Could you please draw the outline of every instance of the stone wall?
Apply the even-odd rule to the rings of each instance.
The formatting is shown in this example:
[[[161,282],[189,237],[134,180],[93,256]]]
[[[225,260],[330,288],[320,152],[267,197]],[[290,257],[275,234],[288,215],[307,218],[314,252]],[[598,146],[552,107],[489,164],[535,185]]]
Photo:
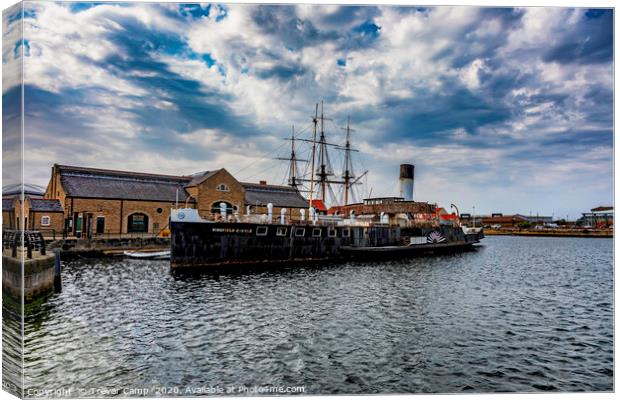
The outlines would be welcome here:
[[[54,290],[54,270],[55,254],[48,254],[43,256],[35,252],[33,259],[24,259],[23,264],[23,291],[25,301],[30,301],[38,297],[46,295]],[[3,292],[18,300],[21,298],[22,286],[22,259],[11,257],[5,253],[2,258],[3,267],[2,270],[2,276]]]
[[[170,238],[154,237],[146,237],[144,238],[136,237],[134,238],[104,238],[82,239],[64,239],[53,241],[48,245],[49,251],[56,249],[62,250],[62,255],[72,255],[85,253],[89,253],[95,256],[104,256],[109,253],[121,252],[125,250],[156,250],[168,249],[170,245]]]

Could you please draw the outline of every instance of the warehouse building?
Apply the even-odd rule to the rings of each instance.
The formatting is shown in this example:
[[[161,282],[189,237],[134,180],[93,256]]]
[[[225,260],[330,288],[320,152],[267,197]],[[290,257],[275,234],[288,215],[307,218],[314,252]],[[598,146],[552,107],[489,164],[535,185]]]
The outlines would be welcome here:
[[[258,184],[238,182],[226,169],[206,171],[186,176],[176,176],[61,165],[55,164],[52,168],[51,177],[43,198],[58,201],[64,214],[63,228],[67,235],[79,237],[110,236],[145,234],[157,235],[165,231],[168,226],[170,210],[177,207],[188,207],[197,209],[202,218],[213,220],[220,219],[221,204],[224,203],[229,217],[239,219],[248,214],[261,214],[267,212],[267,204],[272,202],[274,215],[279,217],[281,209],[286,208],[286,217],[290,220],[299,220],[300,209],[307,207],[307,202],[296,189],[286,186],[268,185],[263,181]]]

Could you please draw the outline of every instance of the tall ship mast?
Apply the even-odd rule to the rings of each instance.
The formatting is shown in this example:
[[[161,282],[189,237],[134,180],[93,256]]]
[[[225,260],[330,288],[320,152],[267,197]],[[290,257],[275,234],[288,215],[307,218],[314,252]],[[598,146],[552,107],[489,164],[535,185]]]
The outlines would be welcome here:
[[[220,219],[213,221],[203,219],[196,208],[173,209],[170,218],[171,242],[170,259],[172,270],[200,268],[210,271],[248,266],[279,264],[286,265],[297,262],[360,260],[407,257],[422,254],[451,253],[470,249],[484,237],[482,228],[468,228],[455,218],[440,220],[441,209],[435,204],[413,200],[414,168],[413,164],[401,164],[399,178],[400,196],[367,198],[356,200],[354,188],[367,173],[355,174],[351,155],[356,151],[351,144],[351,126],[349,117],[346,124],[344,146],[328,142],[325,122],[331,120],[325,117],[322,102],[320,110],[316,104],[311,126],[297,131],[292,127],[290,139],[290,157],[279,159],[288,161],[288,188],[274,185],[263,192],[263,208],[248,206],[244,214],[237,212],[229,216],[226,202],[220,202]],[[295,146],[299,143],[310,143],[309,158],[303,172],[298,169],[299,153]],[[333,170],[329,150],[344,151],[343,171],[338,174]],[[282,200],[283,193],[293,194],[294,199]],[[310,138],[299,137],[311,127]],[[336,193],[334,187],[338,187],[343,191]],[[301,193],[309,194],[305,200]],[[328,206],[338,206],[329,210]]]
[[[308,194],[309,208],[319,204],[324,206],[331,205],[348,205],[353,197],[353,186],[360,184],[361,179],[369,172],[365,170],[361,175],[356,177],[353,166],[352,152],[357,152],[351,145],[351,132],[355,131],[350,127],[350,117],[348,118],[346,128],[342,128],[346,131],[345,145],[330,143],[327,139],[325,125],[325,121],[333,121],[324,115],[324,106],[322,101],[319,115],[319,103],[315,107],[315,113],[312,119],[312,139],[291,137],[291,154],[290,158],[277,158],[289,161],[289,175],[288,179],[289,185]],[[311,152],[308,172],[299,177],[296,161],[295,141],[300,142],[306,142],[311,144]],[[341,175],[341,179],[337,179],[332,164],[329,148],[344,152],[343,170]],[[342,187],[340,191],[335,190],[335,186]],[[306,191],[302,183],[309,185]]]

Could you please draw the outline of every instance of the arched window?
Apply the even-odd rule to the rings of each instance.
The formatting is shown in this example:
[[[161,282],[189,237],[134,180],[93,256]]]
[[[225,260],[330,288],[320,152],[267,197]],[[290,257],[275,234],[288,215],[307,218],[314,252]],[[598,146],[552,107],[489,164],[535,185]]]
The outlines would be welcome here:
[[[216,186],[216,190],[219,191],[227,192],[231,190],[229,188],[227,184],[221,183]]]
[[[148,215],[141,213],[135,213],[128,216],[127,232],[131,233],[136,232],[148,232]]]
[[[223,201],[217,201],[212,204],[212,207],[211,212],[214,214],[220,214],[221,212],[220,204]],[[223,202],[224,203],[226,204],[226,211],[227,215],[230,215],[234,210],[235,212],[235,207],[233,207],[233,205],[228,202]]]

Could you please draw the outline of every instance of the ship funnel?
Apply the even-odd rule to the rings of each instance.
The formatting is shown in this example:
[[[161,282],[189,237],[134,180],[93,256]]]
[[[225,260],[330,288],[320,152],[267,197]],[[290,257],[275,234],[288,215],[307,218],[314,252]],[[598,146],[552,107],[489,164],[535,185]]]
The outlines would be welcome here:
[[[401,164],[400,167],[399,188],[400,192],[400,197],[404,198],[405,201],[413,201],[414,181],[414,165],[410,164]]]

